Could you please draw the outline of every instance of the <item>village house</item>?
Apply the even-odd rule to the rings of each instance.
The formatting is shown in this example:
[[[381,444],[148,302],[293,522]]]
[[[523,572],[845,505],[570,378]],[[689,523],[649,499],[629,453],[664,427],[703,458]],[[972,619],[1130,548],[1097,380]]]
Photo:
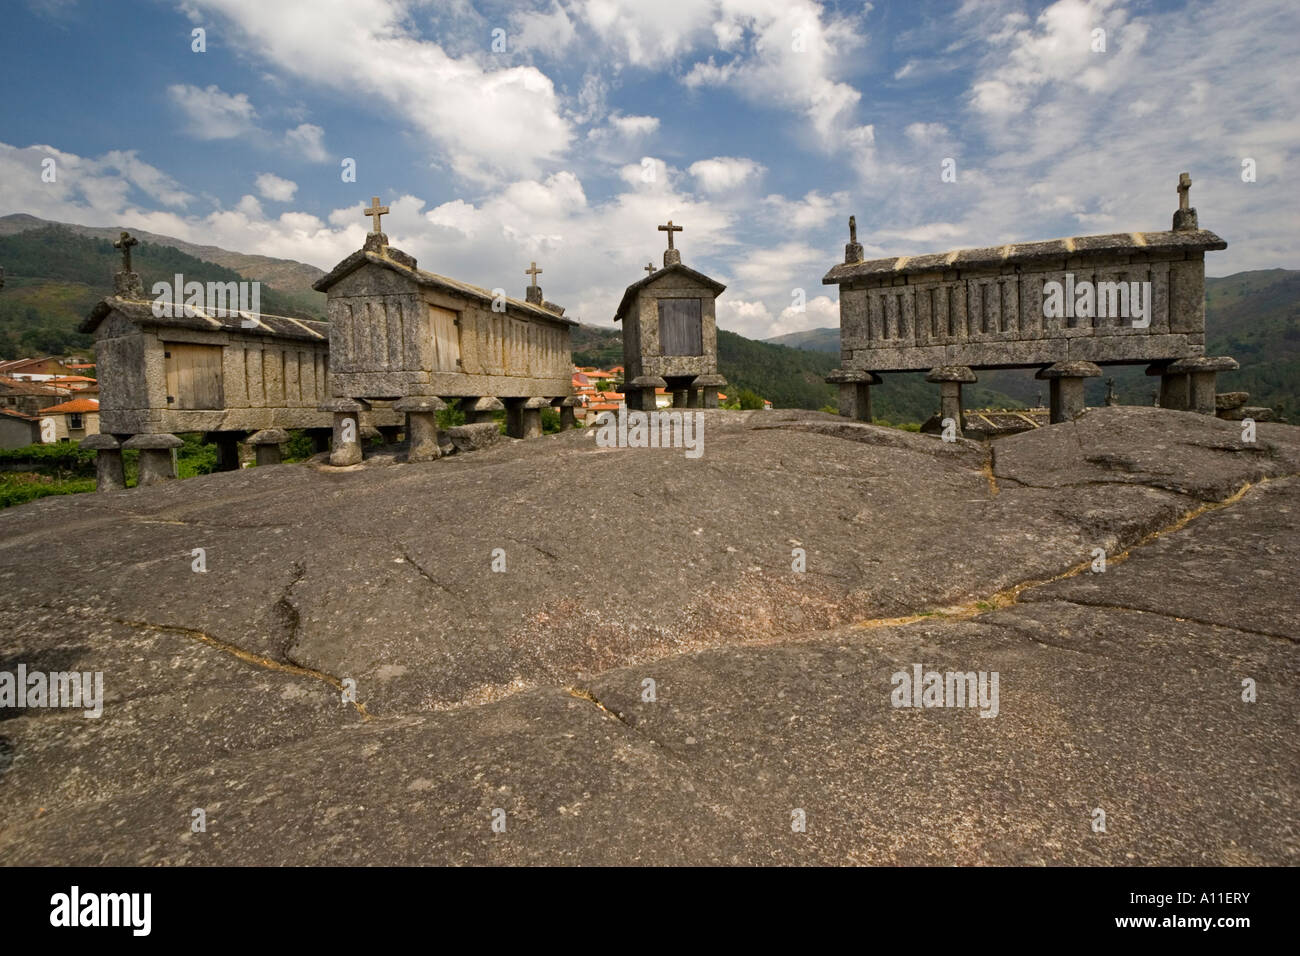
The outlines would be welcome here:
[[[98,381],[94,378],[82,375],[69,375],[58,375],[47,379],[42,383],[51,387],[67,389],[79,393],[93,393],[98,391]]]
[[[60,359],[48,356],[41,358],[30,358],[0,361],[0,376],[12,377],[24,381],[46,381],[52,378],[68,374],[69,370]]]
[[[11,408],[0,407],[0,449],[10,449],[19,448],[38,443],[40,439],[40,419]]]
[[[19,412],[28,416],[37,416],[42,409],[62,402],[72,395],[71,390],[42,383],[21,380],[0,374],[0,409],[7,409]]]
[[[99,434],[99,402],[93,398],[79,396],[68,401],[45,408],[40,413],[40,441],[44,443],[64,441],[81,441],[89,436]]]

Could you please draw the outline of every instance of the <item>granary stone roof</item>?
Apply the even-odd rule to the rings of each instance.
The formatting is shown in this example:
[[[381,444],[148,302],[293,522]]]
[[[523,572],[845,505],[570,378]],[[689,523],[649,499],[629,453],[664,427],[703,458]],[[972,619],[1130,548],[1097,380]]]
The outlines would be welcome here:
[[[330,272],[313,283],[313,288],[324,293],[340,280],[368,263],[384,267],[401,275],[422,286],[438,289],[482,301],[490,304],[497,298],[489,289],[417,268],[415,259],[398,249],[383,245],[384,253],[377,252],[371,247],[358,250],[341,261]],[[578,321],[564,317],[557,311],[507,296],[504,300],[509,307],[557,324],[578,325]]]
[[[677,273],[688,277],[709,287],[713,290],[715,297],[725,291],[726,286],[703,274],[679,263],[673,263],[652,273],[628,286],[617,310],[614,318],[615,322],[620,321],[624,316],[628,307],[640,289],[652,282],[668,274]]]
[[[1171,230],[1158,232],[1139,232],[1086,236],[1010,244],[993,247],[952,250],[948,252],[913,256],[900,256],[835,265],[823,278],[823,284],[838,284],[885,275],[897,276],[927,272],[1004,267],[1066,258],[1089,252],[1124,254],[1183,251],[1196,252],[1226,249],[1227,242],[1209,230]]]
[[[153,310],[153,300],[134,300],[113,296],[102,299],[77,328],[84,333],[93,333],[103,319],[116,310],[135,325],[182,328],[204,331],[230,331],[248,335],[273,335],[280,338],[292,338],[315,342],[329,340],[329,326],[324,321],[246,312],[214,316],[201,309],[195,309],[195,315],[155,316]],[[245,327],[242,323],[245,318],[257,319],[257,327]]]

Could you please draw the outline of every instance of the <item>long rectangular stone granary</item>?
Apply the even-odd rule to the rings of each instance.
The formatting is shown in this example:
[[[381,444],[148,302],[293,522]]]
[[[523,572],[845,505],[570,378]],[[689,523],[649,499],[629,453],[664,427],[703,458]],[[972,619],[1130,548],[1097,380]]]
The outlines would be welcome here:
[[[331,363],[328,398],[319,406],[334,415],[334,447],[330,463],[346,467],[362,460],[362,449],[356,437],[356,415],[375,401],[395,401],[394,408],[407,415],[411,440],[408,462],[440,457],[436,415],[454,402],[461,407],[468,423],[480,424],[504,408],[508,434],[519,439],[542,435],[542,408],[560,406],[562,427],[574,424],[571,373],[570,329],[578,323],[563,316],[564,309],[545,301],[535,277],[542,272],[534,263],[525,273],[533,278],[523,301],[506,296],[502,289],[490,290],[418,268],[414,257],[390,245],[379,220],[389,211],[376,197],[367,211],[375,226],[359,249],[314,283],[314,288],[327,294]]]
[[[215,316],[197,308],[192,316],[155,316],[150,302],[110,296],[96,306],[80,328],[95,335],[100,388],[101,431],[126,435],[190,432],[248,432],[271,428],[330,428],[330,416],[317,408],[328,396],[328,327],[321,321],[250,313]]]
[[[547,303],[524,302],[417,268],[414,259],[399,250],[368,238],[367,247],[347,258],[315,285],[327,293],[331,360],[330,389],[333,396],[361,399],[398,398],[409,396],[525,398],[568,396],[571,383],[570,329],[575,323]]]
[[[1200,230],[1100,235],[841,264],[831,269],[822,282],[840,285],[842,366],[870,371],[920,370],[941,366],[1000,368],[1030,367],[1069,361],[1086,361],[1098,364],[1171,360],[1204,352],[1204,252],[1226,248],[1226,243],[1212,232]],[[1119,304],[1119,290],[1101,283],[1150,283],[1150,314],[1136,324],[1133,316],[1051,316],[1046,311],[1044,287],[1049,281],[1080,288],[1085,281],[1104,291],[1115,289],[1107,304]]]
[[[1204,253],[1227,248],[1220,236],[1199,228],[1196,210],[1189,207],[1190,174],[1182,173],[1178,183],[1179,204],[1170,230],[1087,236],[865,261],[852,216],[844,260],[825,275],[822,283],[840,286],[841,364],[826,380],[839,386],[841,415],[871,421],[871,386],[883,383],[878,373],[929,370],[926,380],[941,385],[939,423],[961,427],[961,385],[977,382],[974,369],[1038,368],[1037,377],[1051,382],[1051,422],[1068,421],[1084,411],[1083,379],[1099,376],[1103,365],[1146,363],[1148,374],[1161,376],[1160,406],[1215,414],[1215,375],[1238,367],[1231,357],[1205,357]]]

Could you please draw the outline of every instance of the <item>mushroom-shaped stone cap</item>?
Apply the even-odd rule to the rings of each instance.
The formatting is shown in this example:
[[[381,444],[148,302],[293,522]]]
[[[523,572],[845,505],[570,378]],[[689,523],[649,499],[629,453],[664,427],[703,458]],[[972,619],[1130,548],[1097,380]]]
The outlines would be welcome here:
[[[485,396],[477,399],[471,407],[473,411],[480,412],[492,412],[504,410],[505,406],[498,398],[490,396]]]
[[[175,435],[163,433],[164,434],[136,434],[121,445],[125,449],[151,450],[179,448],[185,443]]]
[[[525,402],[523,407],[530,410],[535,409],[545,408],[550,406],[550,399],[543,397],[531,397]]]
[[[977,378],[972,370],[965,366],[942,366],[931,369],[926,377],[926,381],[931,383],[954,382],[968,384],[977,382]]]
[[[625,387],[640,389],[667,388],[667,384],[664,379],[656,376],[643,375],[635,378],[629,383]]]
[[[558,400],[558,405],[561,407],[570,407],[581,406],[581,400],[576,396],[569,395]]]
[[[1223,356],[1219,357],[1192,357],[1181,359],[1170,364],[1167,369],[1170,373],[1212,372],[1221,372],[1235,370],[1240,367],[1238,362],[1230,357]]]
[[[393,404],[393,409],[400,412],[426,413],[442,411],[448,406],[441,398],[434,396],[406,396]]]
[[[276,445],[288,442],[291,438],[283,428],[270,428],[257,431],[246,439],[246,443],[254,445]]]
[[[880,385],[883,380],[875,373],[867,370],[855,369],[841,369],[833,369],[824,380],[829,384],[857,384]]]
[[[1101,369],[1096,364],[1085,361],[1068,361],[1054,364],[1039,370],[1035,375],[1035,379],[1082,378],[1098,377],[1103,374]]]
[[[88,436],[80,442],[80,448],[95,450],[120,450],[122,444],[111,434],[100,433]]]
[[[354,399],[345,397],[341,398],[332,398],[325,401],[318,405],[318,410],[326,412],[345,413],[351,412],[358,413],[363,410],[363,406]]]
[[[722,375],[714,373],[707,373],[696,376],[691,383],[691,387],[699,388],[708,387],[722,387],[728,384],[726,379]]]

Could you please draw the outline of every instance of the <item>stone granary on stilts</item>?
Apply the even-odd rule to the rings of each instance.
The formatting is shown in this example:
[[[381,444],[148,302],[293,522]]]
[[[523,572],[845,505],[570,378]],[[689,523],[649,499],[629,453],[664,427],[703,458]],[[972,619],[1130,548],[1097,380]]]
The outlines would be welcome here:
[[[1178,187],[1180,202],[1170,231],[1089,236],[864,261],[853,216],[843,264],[831,268],[822,283],[840,286],[841,364],[826,380],[841,387],[840,414],[863,421],[871,421],[871,387],[881,384],[880,373],[927,369],[927,380],[941,386],[941,416],[962,422],[961,388],[978,380],[973,369],[1038,368],[1037,377],[1050,382],[1050,422],[1070,421],[1084,411],[1084,379],[1102,375],[1099,365],[1148,364],[1147,373],[1161,377],[1160,406],[1215,415],[1217,373],[1239,367],[1231,357],[1205,357],[1204,253],[1227,248],[1224,239],[1198,227],[1196,211],[1189,206],[1190,177],[1183,172]]]
[[[218,470],[238,469],[237,443],[254,443],[258,465],[280,462],[280,445],[288,440],[286,429],[305,429],[323,451],[332,427],[331,416],[317,408],[328,396],[328,328],[324,322],[241,311],[237,283],[185,283],[182,276],[174,277],[188,301],[174,306],[147,295],[131,261],[131,249],[139,242],[124,231],[114,244],[123,254],[123,269],[115,275],[114,294],[97,303],[78,330],[94,335],[100,396],[100,434],[86,438],[81,446],[97,450],[99,491],[124,488],[121,450],[139,449],[139,485],[148,485],[176,476],[174,449],[183,444],[176,434],[197,431],[218,446]],[[378,410],[362,424],[393,430],[401,420],[392,410]]]
[[[388,210],[375,197],[366,213],[375,222],[362,247],[313,284],[316,289],[326,293],[330,358],[329,395],[319,408],[334,415],[334,445],[330,460],[335,465],[354,464],[362,459],[355,417],[377,401],[392,401],[394,409],[408,416],[411,462],[440,457],[436,415],[451,402],[459,403],[470,423],[491,420],[492,412],[506,409],[508,434],[519,439],[542,434],[541,409],[558,406],[563,426],[575,425],[570,330],[577,322],[564,317],[562,308],[546,301],[536,280],[536,263],[526,272],[533,277],[524,301],[417,268],[415,258],[389,245],[379,220]]]
[[[670,221],[656,228],[667,233],[668,247],[663,254],[663,268],[655,271],[650,263],[646,277],[627,287],[613,321],[622,323],[625,403],[630,410],[653,411],[656,407],[656,387],[670,391],[674,408],[718,407],[718,390],[728,383],[718,372],[715,300],[727,287],[681,263],[680,251],[674,247],[673,233],[684,229]]]

